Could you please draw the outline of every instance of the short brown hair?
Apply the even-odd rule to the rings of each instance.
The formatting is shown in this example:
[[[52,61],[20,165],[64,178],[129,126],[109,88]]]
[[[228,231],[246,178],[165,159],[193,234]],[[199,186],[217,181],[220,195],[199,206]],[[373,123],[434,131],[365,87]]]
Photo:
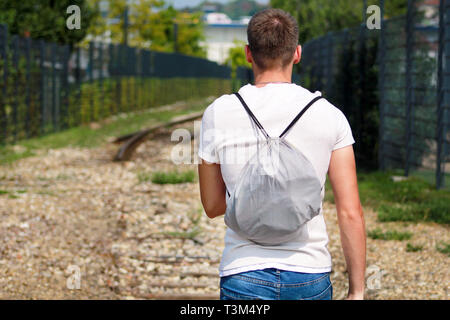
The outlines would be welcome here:
[[[277,66],[286,67],[291,61],[296,48],[298,44],[299,32],[297,21],[288,13],[280,9],[269,8],[261,11],[255,14],[250,20],[247,31],[249,46],[253,59],[257,66],[263,69],[269,69]]]

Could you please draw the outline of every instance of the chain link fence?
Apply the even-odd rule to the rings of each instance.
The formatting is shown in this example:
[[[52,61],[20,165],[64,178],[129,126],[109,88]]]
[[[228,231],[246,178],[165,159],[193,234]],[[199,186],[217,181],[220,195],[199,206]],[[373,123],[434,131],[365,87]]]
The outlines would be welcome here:
[[[92,42],[85,48],[68,46],[20,37],[16,35],[10,36],[6,25],[0,25],[0,144],[13,143],[17,140],[41,135],[99,120],[114,114],[144,109],[177,101],[200,97],[215,96],[230,92],[232,88],[230,68],[208,60],[174,53],[162,53],[119,45]]]
[[[355,149],[358,166],[362,168],[375,169],[389,169],[404,175],[417,175],[434,184],[439,188],[449,187],[450,169],[450,91],[450,1],[429,1],[409,0],[407,15],[382,21],[381,29],[368,30],[365,24],[355,28],[334,32],[308,42],[304,44],[302,64],[300,74],[302,84],[312,90],[321,90],[329,100],[343,111],[349,120],[356,140]],[[381,12],[384,12],[384,1],[380,1]]]

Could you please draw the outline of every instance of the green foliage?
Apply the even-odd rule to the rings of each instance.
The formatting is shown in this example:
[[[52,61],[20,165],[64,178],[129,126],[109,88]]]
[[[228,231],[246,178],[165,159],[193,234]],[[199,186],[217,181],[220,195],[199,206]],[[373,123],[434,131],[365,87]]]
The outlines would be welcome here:
[[[314,39],[318,46],[311,42],[304,43],[304,59],[299,67],[302,78],[302,85],[313,91],[317,90],[322,91],[331,102],[342,110],[349,120],[356,141],[355,148],[357,167],[371,170],[379,168],[379,125],[380,121],[379,110],[380,100],[379,81],[378,46],[379,32],[366,30],[364,42],[361,41],[362,29],[357,26],[353,28],[331,32],[325,36]],[[406,88],[405,63],[398,63],[405,60],[405,37],[404,33],[405,19],[396,19],[387,25],[386,61],[385,70],[390,75],[386,79],[384,94],[385,109],[395,116],[384,116],[383,140],[402,145],[407,145],[406,136],[407,125],[404,116],[406,108],[405,86]],[[426,138],[432,132],[437,131],[435,115],[429,111],[429,106],[436,103],[436,87],[430,84],[435,83],[436,57],[430,56],[429,44],[415,43],[412,54],[414,59],[413,83],[418,89],[414,93],[414,140],[410,144],[417,146],[409,156],[411,170],[417,169],[423,161],[423,158],[433,152]],[[389,160],[384,157],[387,168],[396,168],[399,162],[390,159],[406,159],[406,148],[388,146],[384,149],[385,154],[389,154]],[[317,55],[323,54],[324,47],[329,47],[329,39],[333,40],[332,58],[324,57],[333,65],[333,70],[329,72],[322,61],[317,62]],[[405,9],[405,3],[391,2],[387,10],[396,14],[403,13]],[[421,24],[423,13],[415,14],[416,23]],[[423,37],[422,31],[415,31],[415,37]],[[311,49],[322,47],[312,54]],[[339,7],[336,14],[339,15]]]
[[[378,215],[378,220],[381,222],[402,221],[407,222],[434,222],[442,224],[450,224],[450,192],[446,190],[436,190],[432,185],[420,178],[416,177],[410,177],[404,181],[394,182],[391,178],[394,172],[380,172],[358,172],[358,180],[359,194],[361,202],[364,207],[369,207],[377,211]],[[328,178],[327,180],[325,200],[334,204],[334,196]]]
[[[331,31],[336,31],[356,26],[362,23],[363,13],[363,1],[345,0],[336,0],[332,1],[326,0],[270,0],[270,7],[279,8],[291,13],[297,20],[299,24],[300,34],[299,39],[301,44],[314,38],[325,34]],[[405,14],[407,1],[403,0],[387,1],[386,10],[386,17],[390,17]],[[375,0],[369,0],[368,5],[380,3]]]
[[[152,174],[151,179],[152,183],[159,184],[171,184],[190,183],[194,182],[196,175],[194,171],[192,170],[187,170],[189,171],[182,172],[174,171],[166,173],[164,172],[156,172]]]
[[[229,49],[229,55],[225,62],[225,64],[231,66],[232,72],[232,78],[235,79],[236,77],[236,72],[238,67],[243,67],[252,68],[251,64],[247,62],[245,54],[245,43],[241,41],[235,40],[234,42],[235,46]]]
[[[383,222],[394,221],[407,221],[412,222],[427,221],[445,224],[450,224],[450,192],[445,190],[436,190],[432,185],[417,177],[410,177],[404,181],[394,182],[391,178],[392,172],[383,172],[361,173],[358,173],[358,183],[361,202],[364,206],[368,206],[378,211],[378,219]]]
[[[436,191],[432,185],[416,177],[411,177],[406,180],[398,182],[393,182],[388,174],[378,173],[369,175],[361,175],[359,184],[362,203],[373,206],[378,212],[378,219],[381,221],[409,221],[413,222],[424,221],[432,221],[445,224],[450,223],[450,206],[447,205],[450,203],[450,192],[442,190]]]
[[[411,222],[428,221],[432,221],[444,224],[450,224],[450,210],[448,204],[449,199],[431,199],[421,203],[417,203],[393,206],[384,204],[379,207],[378,212],[378,219],[383,222],[396,221],[407,221]]]
[[[445,254],[450,257],[450,243],[441,242],[436,246],[436,250],[441,253]]]
[[[151,175],[149,173],[145,172],[138,172],[137,175],[139,185],[140,183],[144,183],[150,181],[151,181]]]
[[[170,232],[170,231],[161,233],[163,234],[170,237],[176,238],[189,239],[193,240],[199,235],[202,233],[202,229],[198,226],[194,226],[191,230],[187,231],[174,231]]]
[[[72,91],[67,101],[67,105],[61,106],[68,109],[67,117],[62,117],[65,131],[43,135],[42,137],[26,139],[26,134],[22,125],[18,126],[18,141],[16,146],[9,145],[13,140],[9,135],[2,141],[8,144],[0,147],[0,164],[10,163],[23,158],[35,155],[37,150],[55,148],[61,148],[70,145],[80,147],[93,147],[105,142],[108,137],[124,135],[141,129],[152,123],[166,121],[177,115],[181,115],[194,111],[202,111],[205,107],[205,97],[218,96],[231,91],[231,81],[227,79],[201,78],[175,78],[163,79],[153,78],[139,79],[123,77],[105,80],[102,87],[98,81],[83,84],[81,92],[77,90]],[[154,107],[173,103],[177,101],[186,101],[188,108],[178,110],[155,111]],[[31,123],[36,123],[36,133],[31,136],[40,134],[39,130],[41,113],[30,113]],[[108,121],[92,128],[84,124],[96,121],[101,121],[108,117]],[[9,122],[6,127],[7,133],[12,131],[13,125]],[[24,119],[26,108],[20,108],[24,113],[19,115],[19,119]],[[17,152],[17,146],[24,150]]]
[[[368,236],[373,239],[386,240],[395,240],[400,241],[407,240],[411,239],[413,233],[409,232],[403,232],[395,230],[389,230],[385,232],[383,232],[379,227],[375,229],[368,232]]]
[[[321,91],[328,100],[343,111],[349,121],[356,144],[354,145],[358,168],[371,169],[378,169],[378,148],[379,124],[378,75],[377,56],[378,40],[377,33],[367,33],[363,46],[360,40],[359,28],[355,28],[331,33],[325,36],[314,39],[314,43],[310,42],[305,44],[303,59],[299,66],[301,78],[301,85],[312,91]],[[322,58],[332,62],[333,68],[328,70],[324,62],[317,59],[317,55],[323,55],[325,47],[329,47],[330,38],[333,42],[332,51],[326,53],[334,56],[329,58],[326,56]]]
[[[201,21],[201,13],[194,13],[192,14],[179,12],[170,6],[167,9],[159,11],[153,18],[152,23],[153,26],[148,35],[142,39],[152,41],[151,49],[158,51],[171,52],[175,51],[175,45],[178,53],[206,58],[206,50],[200,46],[200,42],[204,40],[203,29],[203,24]],[[177,25],[177,34],[175,39],[174,26],[175,22]]]
[[[34,0],[4,1],[0,1],[0,23],[6,23],[11,34],[17,34],[23,36],[28,36],[34,39],[43,39],[47,41],[73,45],[84,39],[93,20],[97,19],[99,13],[91,3],[87,0],[42,0],[38,1]],[[81,13],[81,30],[68,30],[66,24],[66,19],[70,16],[65,12],[70,5],[79,5]]]
[[[422,251],[423,247],[423,245],[414,245],[410,243],[407,243],[406,247],[406,251],[409,252],[417,252]]]
[[[222,12],[228,15],[231,19],[236,20],[243,16],[251,16],[255,14],[255,13],[268,7],[267,5],[260,4],[253,0],[234,0],[226,3],[222,3],[213,1],[204,1],[198,5],[192,8],[187,8],[182,11],[192,12],[201,11],[205,4],[215,6],[217,12]]]
[[[390,159],[385,159],[385,165],[389,168],[399,168],[399,161],[393,159],[403,159],[406,163],[408,139],[412,139],[410,143],[416,147],[409,156],[409,163],[411,171],[420,167],[424,159],[435,152],[430,144],[430,132],[436,132],[437,128],[436,114],[430,111],[430,105],[436,104],[436,70],[437,57],[430,54],[430,43],[414,43],[412,54],[414,70],[411,74],[412,86],[419,89],[413,90],[414,102],[412,110],[413,127],[413,136],[406,138],[408,125],[406,117],[407,106],[405,89],[407,86],[405,74],[405,64],[397,62],[406,59],[404,47],[406,43],[405,36],[401,34],[404,28],[404,21],[391,23],[388,32],[392,33],[387,39],[387,45],[391,48],[386,51],[385,59],[391,62],[386,63],[385,68],[389,74],[389,85],[385,85],[385,108],[392,116],[385,116],[383,140],[403,145],[403,148],[391,147],[388,142],[384,152],[389,153]],[[415,31],[414,37],[420,38],[426,35],[421,31]]]
[[[376,147],[378,143],[379,119],[379,102],[377,94],[378,90],[378,74],[377,57],[378,39],[375,33],[370,33],[366,34],[366,40],[363,47],[359,40],[359,28],[356,28],[332,35],[347,36],[348,41],[336,45],[336,50],[340,50],[337,56],[337,71],[334,75],[333,88],[324,87],[324,90],[327,96],[333,104],[339,107],[347,117],[350,124],[356,141],[355,150],[358,167],[368,169],[374,169],[378,168],[378,148]],[[306,64],[301,68],[309,68]]]
[[[119,23],[107,25],[102,18],[94,24],[90,31],[92,35],[100,36],[109,30],[113,42],[118,43],[124,43],[124,17],[127,8],[128,10],[128,45],[135,47],[145,48],[157,51],[166,52],[172,52],[176,51],[183,54],[200,57],[206,57],[206,52],[204,48],[200,46],[200,42],[204,40],[203,29],[200,12],[189,13],[176,10],[171,6],[165,8],[163,0],[139,0],[131,2],[127,5],[127,0],[109,0],[109,18],[119,18]],[[175,23],[177,26],[177,32],[175,35]]]
[[[74,127],[91,122],[95,122],[115,114],[148,109],[155,106],[169,104],[180,101],[213,96],[218,96],[231,91],[231,81],[227,79],[203,78],[156,78],[116,77],[103,80],[102,84],[97,80],[90,82],[83,82],[79,88],[75,86],[71,88],[66,98],[61,98],[61,103],[55,107],[61,111],[58,119],[59,127],[53,127],[52,118],[48,119],[42,129],[42,108],[39,96],[39,86],[32,87],[31,94],[31,108],[27,109],[26,96],[26,77],[20,70],[20,77],[16,81],[14,73],[9,74],[8,83],[14,83],[16,86],[7,86],[8,91],[5,107],[8,114],[6,125],[0,131],[0,143],[10,143],[14,142],[13,133],[17,134],[17,141],[51,132]],[[13,152],[6,152],[8,161],[13,161],[24,156]],[[17,104],[17,127],[13,123],[11,112],[13,104]],[[51,109],[51,90],[47,90],[47,98],[45,108]],[[25,124],[27,117],[29,121],[28,136]],[[170,113],[165,113],[160,116],[170,118]],[[137,127],[130,122],[130,128]],[[3,107],[0,103],[0,113]],[[37,80],[40,74],[36,73]],[[30,155],[26,149],[25,154]],[[76,131],[78,136],[81,131]],[[2,135],[5,130],[6,136]],[[165,121],[162,118],[157,120]],[[136,123],[140,123],[138,118]]]

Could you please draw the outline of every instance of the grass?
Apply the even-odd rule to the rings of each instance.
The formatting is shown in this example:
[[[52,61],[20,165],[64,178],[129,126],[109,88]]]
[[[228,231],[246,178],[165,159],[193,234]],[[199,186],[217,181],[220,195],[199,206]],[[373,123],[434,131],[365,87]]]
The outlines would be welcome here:
[[[414,245],[410,243],[407,243],[406,247],[406,251],[409,252],[417,252],[422,251],[423,247],[422,245]]]
[[[151,181],[151,174],[146,172],[138,172],[137,175],[139,185],[141,183],[142,183],[146,182]]]
[[[145,172],[141,172],[137,173],[138,183],[142,183],[150,181],[156,184],[171,184],[190,183],[195,181],[196,175],[195,171],[191,170],[180,172],[177,170],[169,172],[160,172],[160,171],[152,173]]]
[[[391,178],[394,172],[358,172],[358,180],[359,192],[362,205],[374,209],[378,214],[378,221],[383,222],[395,221],[416,222],[425,221],[434,222],[442,224],[450,224],[450,192],[446,190],[436,190],[433,185],[418,177],[410,177],[403,181],[397,182],[393,182]],[[325,200],[334,203],[334,199],[330,184],[327,180]]]
[[[70,146],[74,147],[89,148],[96,147],[107,142],[109,137],[115,137],[131,133],[160,122],[166,122],[174,117],[202,110],[207,106],[208,102],[205,98],[186,101],[181,107],[170,110],[149,109],[142,112],[126,114],[122,116],[117,116],[106,121],[100,121],[100,128],[92,128],[88,125],[83,125],[65,130],[60,132],[48,134],[43,136],[19,141],[15,146],[10,145],[0,146],[0,165],[12,163],[20,159],[36,155],[39,150],[57,149]]]
[[[152,183],[159,184],[169,184],[190,183],[194,182],[196,176],[195,171],[191,170],[190,170],[182,172],[174,171],[166,173],[164,172],[156,172],[151,175],[151,179]]]
[[[411,172],[411,176],[415,176],[422,179],[422,180],[426,181],[431,184],[435,184],[436,178],[436,172],[433,170],[416,170]],[[444,181],[446,182],[443,187],[443,189],[445,189],[450,192],[450,172],[446,172],[444,175]],[[402,175],[403,173],[404,172],[398,171],[398,175]]]
[[[201,228],[198,226],[194,226],[191,230],[187,231],[181,231],[167,232],[163,232],[163,234],[168,236],[176,238],[189,239],[193,240],[194,239],[201,233]]]
[[[27,190],[19,190],[15,191],[16,195],[15,193],[14,195],[14,191],[0,190],[0,196],[3,195],[8,195],[8,198],[11,199],[16,199],[20,197],[17,194],[22,194],[27,192]]]
[[[450,243],[441,242],[441,243],[436,246],[436,250],[440,252],[441,253],[445,254],[450,257]]]
[[[403,232],[395,230],[391,230],[384,232],[379,228],[374,229],[368,232],[368,236],[373,239],[384,240],[393,240],[402,241],[411,239],[413,234],[410,232]]]

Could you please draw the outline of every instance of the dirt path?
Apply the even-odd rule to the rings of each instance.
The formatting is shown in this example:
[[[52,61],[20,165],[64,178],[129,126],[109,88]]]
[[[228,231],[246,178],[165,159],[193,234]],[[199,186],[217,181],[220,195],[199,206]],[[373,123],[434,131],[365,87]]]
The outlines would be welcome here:
[[[127,299],[169,297],[184,297],[187,293],[208,298],[218,297],[218,264],[223,246],[225,227],[222,219],[209,220],[202,212],[197,182],[174,185],[156,185],[145,179],[153,171],[196,170],[195,165],[175,166],[169,159],[174,143],[170,141],[169,131],[165,131],[153,139],[140,146],[133,160],[125,163],[115,163],[110,161],[118,148],[110,145],[94,149],[78,149],[68,148],[50,151],[39,156],[18,161],[11,166],[0,166],[0,268],[0,299]],[[414,235],[410,241],[424,246],[421,252],[406,252],[406,242],[374,240],[368,238],[368,281],[374,289],[367,291],[367,297],[373,299],[449,299],[449,258],[435,249],[437,242],[450,240],[448,228],[433,224],[378,223],[374,212],[365,209],[367,229],[371,230],[379,226],[411,231]],[[335,300],[343,298],[346,288],[345,266],[340,243],[334,206],[325,203],[325,215],[330,238],[329,248],[332,254],[334,267],[332,276]],[[81,273],[79,289],[69,289],[73,273],[78,267]],[[192,123],[179,126],[192,130]]]

